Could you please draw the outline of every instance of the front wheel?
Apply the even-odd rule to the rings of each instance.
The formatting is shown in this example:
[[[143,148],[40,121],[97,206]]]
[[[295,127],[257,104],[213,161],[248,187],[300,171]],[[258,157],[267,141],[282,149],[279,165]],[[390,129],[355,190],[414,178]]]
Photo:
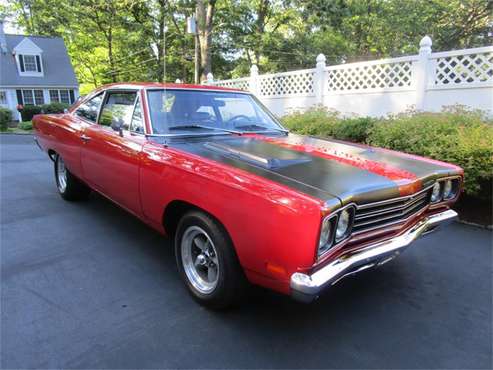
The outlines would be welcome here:
[[[175,251],[178,268],[181,276],[193,298],[201,304],[213,308],[225,308],[239,301],[245,289],[245,279],[230,239],[223,228],[211,216],[199,211],[193,211],[188,213],[180,220],[175,238]]]
[[[55,157],[54,166],[54,170],[56,183],[58,191],[61,197],[66,200],[71,201],[82,200],[87,199],[91,191],[89,187],[83,183],[78,179],[72,175],[66,167],[64,162],[61,156],[57,154]]]

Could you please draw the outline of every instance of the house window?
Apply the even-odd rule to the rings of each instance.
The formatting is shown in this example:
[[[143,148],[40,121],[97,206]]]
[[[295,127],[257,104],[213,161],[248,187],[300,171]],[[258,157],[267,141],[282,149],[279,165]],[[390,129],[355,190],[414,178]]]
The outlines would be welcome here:
[[[0,104],[6,105],[7,104],[7,100],[6,93],[5,91],[0,91]]]
[[[34,105],[34,101],[33,90],[22,90],[22,93],[24,105]]]
[[[34,55],[25,55],[23,56],[24,64],[24,70],[27,72],[38,72],[37,68],[36,59]]]
[[[46,102],[44,102],[44,97],[43,90],[34,90],[34,94],[35,104],[38,105],[42,105]]]
[[[44,99],[43,90],[22,90],[22,94],[23,102],[24,105],[43,105],[44,103]]]
[[[49,90],[50,100],[52,102],[60,102],[59,93],[59,91],[57,90]]]
[[[63,89],[59,89],[61,90],[55,89],[57,90],[49,90],[50,100],[51,102],[55,102],[71,104],[74,103],[74,94],[73,90]]]
[[[63,104],[64,103],[70,104],[70,99],[69,95],[68,90],[60,90],[60,100]]]

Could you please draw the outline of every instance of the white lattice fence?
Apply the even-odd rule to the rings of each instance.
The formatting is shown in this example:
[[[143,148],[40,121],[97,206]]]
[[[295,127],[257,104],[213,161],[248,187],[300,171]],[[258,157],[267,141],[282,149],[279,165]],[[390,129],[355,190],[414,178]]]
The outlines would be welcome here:
[[[404,58],[383,60],[374,62],[356,63],[327,67],[327,87],[328,91],[343,91],[354,90],[385,89],[409,87],[412,81],[412,57]]]
[[[249,78],[241,78],[237,79],[225,80],[216,81],[215,80],[214,85],[222,87],[231,88],[247,91],[249,90]]]
[[[432,53],[432,40],[426,36],[421,41],[418,55],[372,61],[326,66],[326,57],[321,54],[317,56],[316,68],[280,73],[259,75],[257,66],[253,65],[249,78],[211,82],[218,86],[231,87],[251,91],[259,97],[263,103],[276,113],[282,115],[292,110],[305,109],[313,105],[321,104],[344,113],[377,116],[401,112],[412,107],[421,110],[437,111],[448,105],[459,104],[487,111],[493,116],[493,46],[478,48]]]
[[[435,75],[434,84],[437,86],[464,84],[493,82],[493,51],[491,47],[487,47],[454,52],[436,53],[432,55],[432,59],[435,60]]]
[[[298,71],[259,76],[259,85],[258,89],[259,95],[266,96],[277,96],[300,95],[314,95],[314,77],[315,69],[310,69],[308,70],[302,70]]]

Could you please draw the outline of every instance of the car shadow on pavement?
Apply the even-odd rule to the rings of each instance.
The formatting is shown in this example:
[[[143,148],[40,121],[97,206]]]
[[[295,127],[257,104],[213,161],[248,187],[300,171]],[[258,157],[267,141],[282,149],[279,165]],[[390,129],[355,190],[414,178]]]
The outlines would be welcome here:
[[[343,280],[328,290],[317,300],[310,304],[299,303],[286,296],[257,287],[251,287],[245,300],[237,307],[221,311],[208,310],[195,303],[182,284],[176,268],[172,243],[167,239],[101,196],[94,193],[89,202],[75,205],[90,213],[105,233],[112,235],[114,258],[134,261],[138,265],[134,279],[139,279],[142,274],[146,275],[146,284],[152,284],[144,294],[156,297],[145,304],[147,311],[154,311],[152,332],[159,336],[159,330],[167,330],[171,324],[179,332],[178,336],[183,343],[193,343],[206,353],[202,367],[279,367],[290,368],[331,367],[381,367],[450,367],[451,363],[474,367],[487,362],[488,358],[468,360],[462,352],[478,344],[479,339],[470,340],[477,335],[467,327],[469,320],[464,311],[470,306],[467,301],[457,305],[454,289],[443,289],[451,284],[448,270],[436,270],[437,257],[433,248],[441,239],[432,235],[418,242],[415,250],[411,249],[390,263]],[[197,359],[181,353],[181,346],[175,354],[177,362],[170,364],[181,367],[197,367]],[[449,337],[454,331],[463,337],[458,343]],[[200,332],[201,337],[198,344],[194,331]],[[479,298],[475,292],[470,292],[473,300]],[[169,349],[169,343],[163,343],[162,350]],[[118,359],[114,359],[113,366],[120,366]],[[457,319],[465,314],[462,321]]]

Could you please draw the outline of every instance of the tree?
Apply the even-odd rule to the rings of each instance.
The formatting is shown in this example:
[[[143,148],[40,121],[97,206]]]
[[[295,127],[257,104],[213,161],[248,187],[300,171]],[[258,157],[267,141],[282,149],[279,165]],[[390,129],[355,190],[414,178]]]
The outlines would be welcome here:
[[[200,66],[202,74],[202,80],[207,79],[207,74],[212,72],[212,63],[211,52],[213,24],[216,0],[197,0],[196,10],[198,33],[198,37],[200,48]]]
[[[61,36],[65,41],[83,91],[113,81],[140,80],[163,81],[165,64],[167,81],[181,80],[193,81],[194,39],[186,31],[186,18],[196,13],[198,29],[200,73],[202,81],[210,71],[217,78],[241,77],[247,75],[251,64],[257,64],[262,72],[273,72],[313,67],[316,56],[324,52],[329,64],[403,55],[417,52],[420,39],[426,34],[431,35],[434,51],[487,45],[492,43],[490,32],[492,21],[493,2],[488,0],[430,0],[426,1],[404,0],[258,0],[12,0],[6,5],[0,6],[0,12],[8,14],[30,34]]]

